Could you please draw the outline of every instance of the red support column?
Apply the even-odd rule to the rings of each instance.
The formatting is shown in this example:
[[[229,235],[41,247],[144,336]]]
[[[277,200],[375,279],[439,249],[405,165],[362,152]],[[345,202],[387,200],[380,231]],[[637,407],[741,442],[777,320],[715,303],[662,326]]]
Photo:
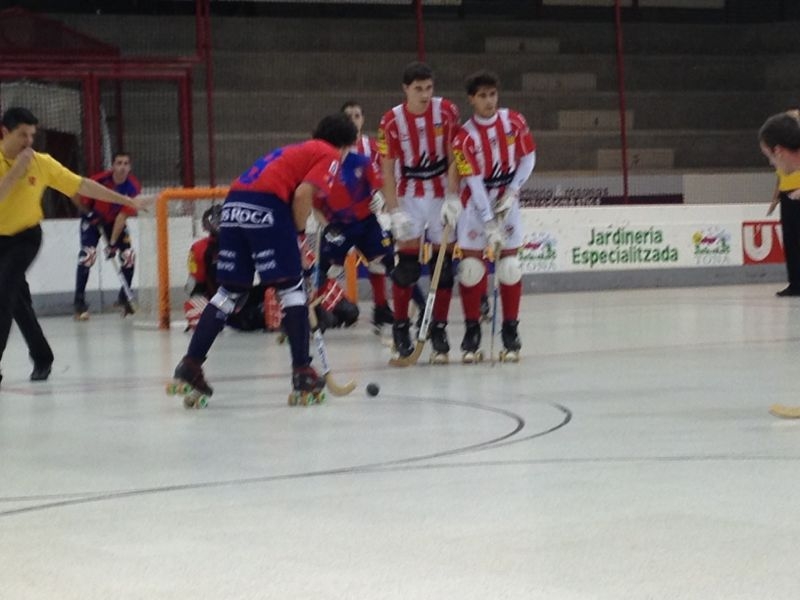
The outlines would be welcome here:
[[[191,70],[187,69],[186,74],[178,81],[179,93],[179,103],[180,111],[179,116],[181,159],[182,167],[182,185],[185,187],[192,187],[195,185],[193,139],[192,102],[192,85]]]
[[[424,24],[422,0],[414,0],[415,4],[416,18],[417,48],[418,60],[424,62],[425,58]]]
[[[621,6],[620,0],[615,0],[616,49],[618,89],[620,124],[621,152],[623,183],[623,200],[626,205],[629,201],[627,150],[626,106],[625,97],[624,62],[623,32],[622,29]]]

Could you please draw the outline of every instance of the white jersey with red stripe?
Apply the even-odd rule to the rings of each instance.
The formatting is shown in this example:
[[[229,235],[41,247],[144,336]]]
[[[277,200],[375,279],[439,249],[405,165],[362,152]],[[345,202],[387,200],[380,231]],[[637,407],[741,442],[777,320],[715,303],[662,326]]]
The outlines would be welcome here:
[[[352,152],[366,156],[369,158],[378,175],[380,174],[380,155],[376,140],[362,133],[351,148]]]
[[[486,120],[476,116],[471,117],[457,132],[453,145],[454,156],[460,177],[482,176],[489,199],[492,203],[503,194],[507,186],[513,179],[522,157],[535,151],[536,145],[531,132],[523,116],[518,112],[508,109],[499,109],[494,117]],[[463,184],[461,196],[465,206],[471,195],[470,188]]]
[[[458,127],[459,121],[458,109],[454,103],[441,97],[433,97],[424,113],[416,115],[408,111],[406,104],[398,105],[385,113],[380,123],[377,146],[382,157],[397,160],[397,198],[443,198],[446,190],[449,150]]]

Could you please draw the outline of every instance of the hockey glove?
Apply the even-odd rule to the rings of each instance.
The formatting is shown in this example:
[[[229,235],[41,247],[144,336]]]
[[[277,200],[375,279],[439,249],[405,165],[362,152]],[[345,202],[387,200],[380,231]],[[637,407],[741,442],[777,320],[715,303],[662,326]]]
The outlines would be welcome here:
[[[447,194],[441,209],[441,219],[443,224],[448,225],[454,228],[457,224],[458,219],[462,211],[462,204],[460,198],[455,194]]]
[[[513,191],[509,189],[500,197],[495,206],[494,213],[499,220],[504,220],[509,211],[513,207],[514,202],[518,201],[519,196],[519,192]]]
[[[380,214],[383,209],[385,204],[385,200],[383,195],[380,191],[376,191],[373,195],[369,203],[369,207],[371,212],[375,214]]]
[[[414,237],[413,232],[413,225],[410,219],[406,213],[400,209],[397,209],[391,212],[392,231],[396,240],[401,241],[409,240]]]
[[[496,220],[492,220],[485,223],[485,232],[487,243],[487,247],[491,248],[496,252],[500,250],[505,244],[505,239],[504,232],[498,224]]]
[[[112,259],[116,257],[119,249],[116,245],[109,244],[104,249],[105,258],[108,260]]]

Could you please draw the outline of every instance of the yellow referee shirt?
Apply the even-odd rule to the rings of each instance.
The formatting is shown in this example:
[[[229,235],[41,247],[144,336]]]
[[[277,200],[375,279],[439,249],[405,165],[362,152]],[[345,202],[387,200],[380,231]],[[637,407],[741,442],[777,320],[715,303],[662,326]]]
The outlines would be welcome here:
[[[62,165],[48,154],[36,152],[25,173],[12,188],[4,200],[0,200],[0,235],[7,236],[13,235],[37,225],[44,217],[41,200],[46,187],[51,187],[70,197],[76,194],[80,185],[82,178]],[[0,177],[4,177],[15,162],[6,158],[0,149]]]
[[[786,192],[800,189],[800,170],[787,174],[779,170],[775,170],[778,177],[778,189],[782,192]]]

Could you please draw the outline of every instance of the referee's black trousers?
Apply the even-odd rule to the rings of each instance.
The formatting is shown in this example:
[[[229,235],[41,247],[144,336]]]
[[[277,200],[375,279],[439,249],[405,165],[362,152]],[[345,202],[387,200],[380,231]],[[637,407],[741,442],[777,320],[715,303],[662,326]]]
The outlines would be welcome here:
[[[0,236],[0,359],[7,345],[12,320],[16,322],[28,347],[30,356],[36,366],[47,365],[53,362],[53,352],[42,331],[33,308],[30,290],[25,277],[26,272],[39,251],[42,239],[42,228],[38,225],[11,236]]]

